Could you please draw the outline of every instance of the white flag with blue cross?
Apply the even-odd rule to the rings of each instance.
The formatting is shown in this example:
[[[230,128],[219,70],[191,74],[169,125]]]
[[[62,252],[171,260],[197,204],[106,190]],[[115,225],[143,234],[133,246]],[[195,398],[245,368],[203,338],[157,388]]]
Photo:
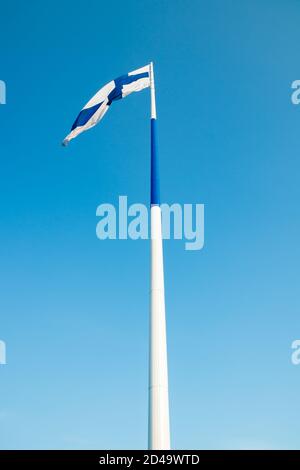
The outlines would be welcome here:
[[[71,129],[71,132],[66,137],[63,142],[65,146],[73,139],[81,133],[95,126],[103,117],[109,108],[112,102],[123,98],[134,92],[139,91],[150,86],[150,65],[145,66],[120,77],[110,82],[101,88],[89,101],[83,108],[78,115]]]

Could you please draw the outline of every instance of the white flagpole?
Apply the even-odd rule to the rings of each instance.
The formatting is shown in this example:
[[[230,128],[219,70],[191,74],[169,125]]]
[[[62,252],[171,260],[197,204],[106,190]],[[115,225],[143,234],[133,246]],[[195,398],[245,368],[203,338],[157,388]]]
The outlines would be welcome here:
[[[153,64],[151,61],[150,66],[151,115],[151,225],[151,258],[150,313],[149,388],[149,449],[170,449],[169,409],[168,386],[167,349],[166,334],[164,279],[162,235],[161,212],[159,197],[158,160],[156,149],[156,113],[155,90]]]

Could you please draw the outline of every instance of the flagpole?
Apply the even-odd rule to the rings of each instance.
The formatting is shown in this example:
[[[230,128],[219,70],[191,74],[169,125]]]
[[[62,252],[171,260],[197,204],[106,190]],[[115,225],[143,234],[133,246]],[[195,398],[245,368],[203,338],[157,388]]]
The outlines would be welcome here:
[[[151,117],[151,199],[150,203],[151,235],[151,264],[150,287],[150,308],[149,375],[149,418],[148,445],[150,450],[163,449],[170,449],[169,409],[167,351],[165,308],[164,277],[162,235],[161,212],[160,206],[157,145],[156,140],[156,112],[155,89],[153,64],[151,61],[150,66]]]

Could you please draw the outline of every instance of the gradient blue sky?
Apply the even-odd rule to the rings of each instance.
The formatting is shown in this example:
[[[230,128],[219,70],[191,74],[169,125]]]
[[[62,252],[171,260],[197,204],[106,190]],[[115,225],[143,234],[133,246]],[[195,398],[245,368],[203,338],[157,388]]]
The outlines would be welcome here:
[[[147,444],[147,393],[149,252],[148,241],[101,241],[96,238],[96,207],[103,202],[116,202],[119,195],[128,195],[130,203],[149,201],[149,94],[147,90],[114,104],[99,126],[79,137],[66,150],[59,145],[83,104],[101,85],[154,59],[156,69],[162,201],[170,203],[205,203],[205,249],[197,252],[186,252],[182,241],[165,242],[165,258],[172,444],[173,448],[300,448],[299,390],[300,368],[291,364],[291,341],[300,338],[299,266],[300,262],[299,179],[299,142],[300,106],[291,105],[291,81],[300,78],[300,2],[295,0],[226,0],[97,1],[79,2],[64,0],[20,2],[0,2],[1,27],[0,32],[1,63],[0,78],[7,82],[7,104],[0,107],[1,261],[0,338],[7,343],[7,366],[0,366],[0,449],[27,448],[145,448]]]

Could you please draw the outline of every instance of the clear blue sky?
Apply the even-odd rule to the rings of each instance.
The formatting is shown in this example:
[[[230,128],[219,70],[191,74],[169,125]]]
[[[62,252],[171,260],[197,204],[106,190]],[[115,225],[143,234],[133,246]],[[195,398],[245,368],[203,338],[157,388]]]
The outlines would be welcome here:
[[[1,2],[1,57],[0,78],[7,82],[7,104],[0,107],[1,262],[0,339],[7,341],[7,366],[0,366],[0,447],[4,449],[25,448],[145,448],[147,444],[147,395],[149,248],[147,241],[101,241],[96,238],[96,207],[103,202],[116,202],[119,195],[128,195],[130,202],[149,202],[149,94],[147,90],[114,104],[99,126],[79,137],[66,149],[59,146],[80,109],[101,85],[154,59],[156,65],[160,162],[163,202],[205,203],[205,248],[199,252],[186,252],[182,241],[165,242],[166,297],[167,309],[172,443],[174,448],[300,448],[299,390],[300,368],[291,364],[291,342],[300,337],[299,268],[300,263],[299,178],[299,142],[300,108],[291,104],[291,81],[300,78],[300,2],[268,0],[223,1],[219,0],[103,1],[76,2],[64,0]]]

